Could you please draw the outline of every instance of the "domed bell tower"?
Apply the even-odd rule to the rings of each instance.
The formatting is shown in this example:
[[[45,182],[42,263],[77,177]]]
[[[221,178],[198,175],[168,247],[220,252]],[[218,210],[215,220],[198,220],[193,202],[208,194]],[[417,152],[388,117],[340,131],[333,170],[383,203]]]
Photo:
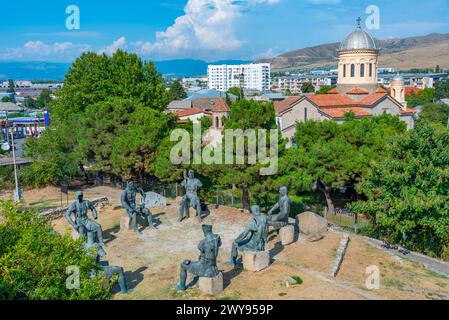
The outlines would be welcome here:
[[[378,60],[379,50],[373,37],[362,29],[361,24],[361,18],[357,18],[357,28],[347,36],[341,44],[338,52],[339,56],[339,74],[337,86],[337,91],[341,93],[345,93],[356,87],[364,89],[371,93],[375,92],[378,86],[377,81]]]
[[[405,92],[404,79],[399,74],[393,78],[391,86],[391,96],[400,103],[402,104],[404,109],[408,108],[407,107],[407,103],[405,99]]]

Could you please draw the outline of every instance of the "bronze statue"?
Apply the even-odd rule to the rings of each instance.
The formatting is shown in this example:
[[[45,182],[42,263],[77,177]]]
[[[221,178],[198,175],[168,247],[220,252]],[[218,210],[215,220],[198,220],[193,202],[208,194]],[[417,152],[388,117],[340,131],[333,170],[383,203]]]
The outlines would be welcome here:
[[[102,246],[97,243],[95,243],[94,236],[93,232],[87,232],[87,242],[84,243],[84,246],[87,252],[95,257],[97,263],[100,267],[102,272],[107,278],[111,278],[115,275],[119,275],[118,281],[120,288],[121,293],[124,294],[129,293],[131,290],[128,289],[125,276],[124,270],[122,267],[114,266],[109,266],[106,261],[100,261],[100,258],[105,256],[106,254]],[[95,277],[97,273],[94,269],[90,277]]]
[[[148,220],[149,227],[152,229],[156,229],[153,224],[153,218],[152,214],[149,209],[145,208],[145,198],[146,196],[144,190],[136,187],[134,181],[129,181],[126,188],[121,195],[121,203],[122,207],[126,209],[126,214],[130,217],[131,221],[131,227],[136,234],[140,233],[138,229],[137,222],[137,214],[141,215]],[[141,204],[137,206],[136,201],[136,194],[140,192],[142,199]]]
[[[88,210],[92,211],[93,218],[96,220],[98,219],[98,215],[96,210],[93,204],[89,201],[84,201],[83,196],[83,192],[79,191],[76,194],[76,201],[70,205],[66,213],[66,219],[71,226],[79,233],[81,237],[85,237],[88,232],[92,232],[95,236],[95,241],[104,247],[104,243],[103,238],[101,225],[94,221],[88,218]],[[74,213],[75,218],[73,221],[71,217],[72,213]]]
[[[181,201],[179,209],[179,222],[182,222],[185,213],[186,218],[190,218],[189,209],[191,207],[196,209],[198,217],[200,224],[202,221],[202,212],[201,203],[199,198],[197,194],[197,190],[203,186],[200,180],[195,178],[193,170],[189,170],[188,175],[181,184],[186,190],[186,194]]]
[[[192,273],[196,278],[200,277],[211,278],[217,277],[219,273],[216,262],[220,247],[222,244],[220,236],[213,233],[211,225],[203,225],[202,227],[205,238],[199,243],[198,248],[200,252],[199,261],[194,262],[187,260],[182,263],[180,267],[180,283],[176,287],[177,290],[184,291],[188,288],[186,286],[187,272]]]
[[[274,229],[279,230],[287,225],[288,225],[290,210],[291,205],[288,196],[288,192],[286,187],[280,187],[280,199],[268,213],[268,222],[270,227],[271,225]],[[279,214],[273,216],[272,213],[277,210],[279,210]]]
[[[234,242],[232,247],[230,264],[234,267],[237,263],[238,253],[243,251],[258,252],[265,251],[265,246],[267,242],[268,232],[268,221],[267,217],[262,215],[260,211],[260,207],[256,205],[251,207],[251,211],[253,215],[252,219],[248,222],[247,226],[242,234],[240,234]]]

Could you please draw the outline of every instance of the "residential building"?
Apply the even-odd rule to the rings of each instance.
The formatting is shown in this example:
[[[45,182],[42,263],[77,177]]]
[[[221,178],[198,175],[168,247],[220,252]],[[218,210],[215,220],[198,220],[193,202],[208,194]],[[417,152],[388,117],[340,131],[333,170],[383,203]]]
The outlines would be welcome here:
[[[265,91],[270,89],[271,80],[270,75],[271,69],[269,63],[263,63],[259,64],[233,65],[208,65],[208,88],[217,90],[221,92],[227,92],[230,88],[235,87],[247,89],[255,89],[261,91]]]

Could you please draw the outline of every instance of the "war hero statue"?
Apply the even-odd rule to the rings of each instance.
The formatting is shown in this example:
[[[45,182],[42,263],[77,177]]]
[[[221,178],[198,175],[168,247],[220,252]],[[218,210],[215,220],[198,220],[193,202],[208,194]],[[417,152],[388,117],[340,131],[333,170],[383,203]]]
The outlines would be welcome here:
[[[102,247],[97,243],[95,243],[94,238],[94,234],[91,232],[87,232],[87,241],[84,245],[85,250],[91,255],[95,257],[97,263],[100,267],[100,272],[104,274],[104,276],[111,279],[114,275],[118,275],[118,281],[120,288],[121,293],[125,294],[130,292],[127,285],[124,270],[122,267],[114,266],[109,266],[108,261],[101,261],[100,259],[106,255],[106,253]],[[97,275],[97,271],[93,270],[90,277],[94,277]]]
[[[220,236],[213,233],[211,225],[203,225],[202,227],[205,238],[199,243],[198,248],[200,252],[199,261],[194,262],[187,260],[182,263],[180,267],[180,281],[176,288],[177,290],[184,291],[188,288],[186,286],[187,272],[191,273],[196,277],[213,278],[218,276],[219,272],[217,266],[217,258],[219,251],[219,249],[222,244]]]
[[[137,222],[137,214],[141,215],[148,220],[149,227],[154,230],[153,219],[152,213],[145,206],[145,198],[146,196],[144,190],[136,187],[134,181],[129,181],[126,188],[121,195],[121,203],[122,207],[126,209],[126,214],[130,217],[131,221],[131,227],[136,234],[140,233],[138,229]],[[136,205],[136,196],[139,192],[141,196],[141,201],[140,205]]]
[[[200,224],[202,221],[202,212],[201,203],[199,198],[197,194],[197,190],[203,186],[200,180],[194,177],[194,171],[189,169],[188,176],[181,184],[186,190],[186,195],[182,198],[179,209],[179,222],[183,221],[184,215],[189,219],[189,208],[192,207],[196,209],[198,217]]]
[[[251,207],[251,211],[253,215],[252,219],[248,222],[247,226],[242,234],[240,234],[234,242],[232,247],[230,264],[234,267],[237,263],[238,253],[244,251],[256,252],[265,251],[265,246],[267,242],[268,232],[268,221],[267,217],[262,215],[260,211],[260,207],[256,205]]]
[[[279,230],[287,225],[288,225],[288,221],[290,212],[290,201],[288,197],[288,191],[286,187],[280,187],[280,199],[268,213],[268,222],[270,227],[271,225],[274,229]],[[276,215],[272,215],[272,213],[277,210],[280,212]]]
[[[89,201],[85,201],[83,198],[83,192],[80,191],[76,193],[76,201],[70,205],[66,213],[66,218],[69,224],[79,233],[81,237],[85,237],[87,233],[92,232],[95,237],[95,241],[104,247],[104,243],[103,238],[101,225],[94,221],[88,218],[88,210],[91,210],[94,219],[97,220],[98,216],[97,212],[93,204]],[[74,219],[72,219],[72,214],[74,214]]]

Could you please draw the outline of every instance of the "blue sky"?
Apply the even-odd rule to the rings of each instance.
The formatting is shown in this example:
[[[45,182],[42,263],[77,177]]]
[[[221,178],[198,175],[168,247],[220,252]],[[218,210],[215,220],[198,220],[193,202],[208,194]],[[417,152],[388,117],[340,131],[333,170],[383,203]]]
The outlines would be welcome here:
[[[0,60],[21,61],[35,60],[57,62],[69,62],[87,50],[109,54],[120,48],[137,53],[145,58],[159,60],[182,58],[202,59],[208,61],[224,59],[254,59],[272,56],[299,48],[320,44],[339,41],[354,28],[356,17],[368,18],[365,10],[370,4],[380,8],[380,29],[369,31],[376,37],[381,39],[423,35],[435,32],[449,33],[449,0],[443,0],[274,0],[188,0],[156,1],[140,0],[114,1],[99,0],[43,1],[21,0],[22,1],[3,1],[0,25]],[[80,8],[80,30],[70,31],[66,29],[66,8],[71,4]]]

